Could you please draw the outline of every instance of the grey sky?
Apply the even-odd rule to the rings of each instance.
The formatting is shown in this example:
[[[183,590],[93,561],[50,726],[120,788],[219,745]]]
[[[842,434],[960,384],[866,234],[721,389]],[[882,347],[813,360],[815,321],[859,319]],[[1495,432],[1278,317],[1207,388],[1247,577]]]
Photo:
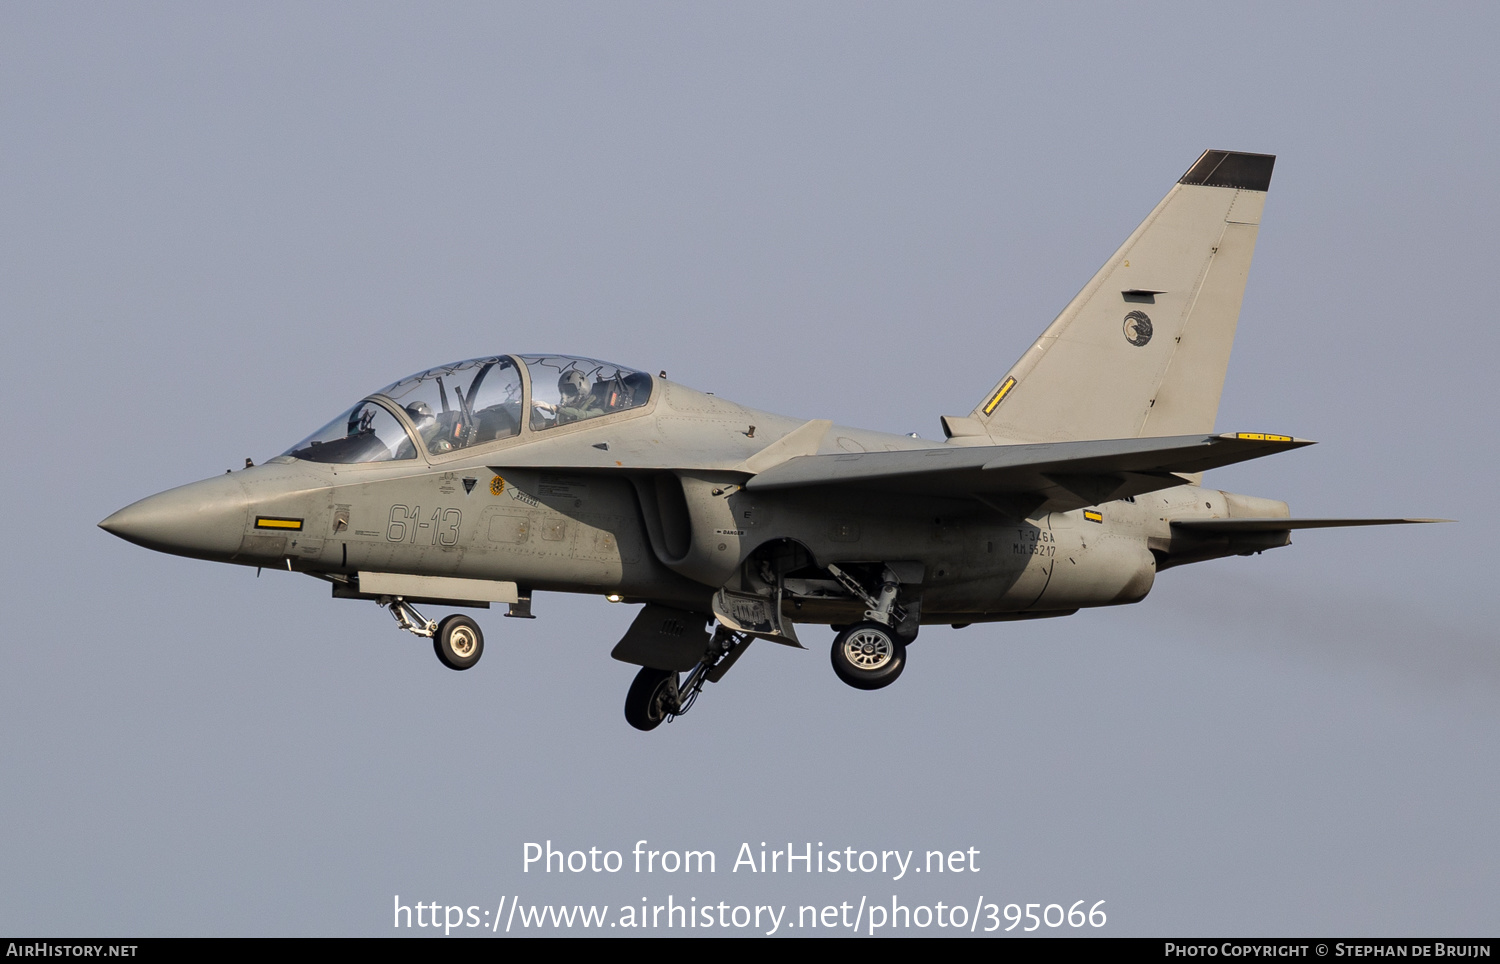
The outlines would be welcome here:
[[[1495,578],[1495,308],[1497,13],[1474,5],[1073,5],[1034,9],[982,4],[7,5],[0,40],[0,185],[9,535],[6,644],[0,652],[0,931],[37,934],[390,934],[392,898],[493,907],[501,896],[616,905],[641,899],[784,903],[1108,900],[1108,934],[1492,934],[1500,888],[1500,720]],[[826,629],[805,631],[809,652],[755,647],[687,718],[643,736],[620,713],[632,669],[607,657],[633,612],[588,597],[539,596],[534,623],[483,614],[488,656],[473,673],[451,673],[372,605],[330,599],[315,580],[154,555],[97,531],[97,520],[139,497],[280,452],[373,388],[437,363],[494,352],[545,350],[607,358],[770,410],[935,438],[941,413],[965,414],[1205,147],[1279,155],[1218,423],[1223,429],[1293,433],[1324,444],[1211,474],[1209,485],[1287,500],[1302,515],[1431,515],[1462,520],[1444,528],[1300,532],[1290,549],[1165,572],[1142,604],[1057,620],[925,631],[898,686],[855,693],[830,672]],[[980,849],[982,872],[960,878],[757,877],[726,872],[741,841],[872,849]],[[523,841],[567,846],[712,848],[722,863],[714,878],[521,874]]]

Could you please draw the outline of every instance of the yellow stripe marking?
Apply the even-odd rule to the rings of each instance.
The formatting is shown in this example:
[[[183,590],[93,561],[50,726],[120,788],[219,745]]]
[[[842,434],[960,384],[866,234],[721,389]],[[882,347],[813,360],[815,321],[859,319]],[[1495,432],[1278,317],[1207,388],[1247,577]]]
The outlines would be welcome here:
[[[1013,377],[1008,377],[995,393],[985,406],[983,411],[986,416],[990,415],[1002,400],[1006,397],[1016,384],[1016,379]]]
[[[1085,510],[1083,514],[1085,519],[1088,521],[1099,523],[1103,521],[1102,513],[1094,510]]]
[[[261,529],[278,529],[301,530],[303,526],[303,519],[263,517],[258,516],[255,523],[255,527]]]
[[[1293,441],[1293,438],[1289,436],[1260,433],[1236,433],[1236,439],[1287,442]]]

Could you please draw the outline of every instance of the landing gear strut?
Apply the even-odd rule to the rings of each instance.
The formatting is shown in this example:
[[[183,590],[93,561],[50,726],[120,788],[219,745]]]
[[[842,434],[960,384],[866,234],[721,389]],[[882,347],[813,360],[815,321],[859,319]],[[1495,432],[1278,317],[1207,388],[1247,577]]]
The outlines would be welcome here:
[[[646,666],[640,669],[627,694],[624,710],[627,722],[634,728],[644,731],[653,730],[663,722],[684,714],[692,707],[706,683],[720,680],[748,646],[753,637],[721,626],[716,629],[702,658],[684,679],[675,671]]]
[[[831,651],[832,668],[843,682],[858,689],[873,690],[890,685],[901,675],[906,663],[905,644],[915,638],[918,620],[916,608],[910,612],[896,601],[900,583],[893,566],[883,567],[880,588],[872,595],[851,574],[831,564],[826,568],[846,589],[866,606],[865,621],[844,628],[836,635]]]
[[[435,653],[443,664],[453,670],[467,670],[478,662],[483,652],[483,634],[478,625],[472,618],[462,615],[451,615],[438,622],[427,619],[402,597],[381,596],[379,605],[388,608],[400,628],[421,637],[432,639]]]

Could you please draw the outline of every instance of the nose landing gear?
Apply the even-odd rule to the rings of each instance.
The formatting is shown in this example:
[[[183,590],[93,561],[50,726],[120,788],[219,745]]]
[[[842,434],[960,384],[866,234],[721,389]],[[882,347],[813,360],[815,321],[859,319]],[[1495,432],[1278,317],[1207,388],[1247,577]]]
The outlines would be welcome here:
[[[433,640],[434,649],[440,661],[450,669],[462,671],[470,668],[478,662],[483,652],[483,635],[477,623],[470,617],[455,614],[447,617],[440,622]]]
[[[400,628],[421,637],[432,639],[434,650],[439,660],[450,669],[460,671],[469,669],[479,661],[483,652],[483,634],[477,623],[469,616],[453,614],[437,622],[428,619],[417,611],[411,604],[401,597],[382,596],[378,604],[388,608]]]

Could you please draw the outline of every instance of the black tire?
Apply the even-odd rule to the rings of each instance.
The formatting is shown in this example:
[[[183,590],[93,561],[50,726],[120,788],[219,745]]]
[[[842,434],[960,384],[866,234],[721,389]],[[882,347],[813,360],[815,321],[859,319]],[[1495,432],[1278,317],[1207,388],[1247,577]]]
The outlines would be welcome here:
[[[893,631],[877,623],[867,622],[844,628],[835,638],[831,652],[831,659],[834,671],[843,682],[857,689],[874,690],[890,685],[901,675],[905,665],[905,645]]]
[[[636,676],[627,694],[624,710],[627,722],[634,728],[644,731],[653,730],[667,718],[668,714],[665,704],[671,693],[670,683],[676,680],[676,672],[643,666]]]
[[[483,635],[478,625],[472,618],[462,615],[450,615],[440,622],[433,640],[434,649],[440,661],[451,669],[460,671],[469,669],[479,661],[483,652]]]

